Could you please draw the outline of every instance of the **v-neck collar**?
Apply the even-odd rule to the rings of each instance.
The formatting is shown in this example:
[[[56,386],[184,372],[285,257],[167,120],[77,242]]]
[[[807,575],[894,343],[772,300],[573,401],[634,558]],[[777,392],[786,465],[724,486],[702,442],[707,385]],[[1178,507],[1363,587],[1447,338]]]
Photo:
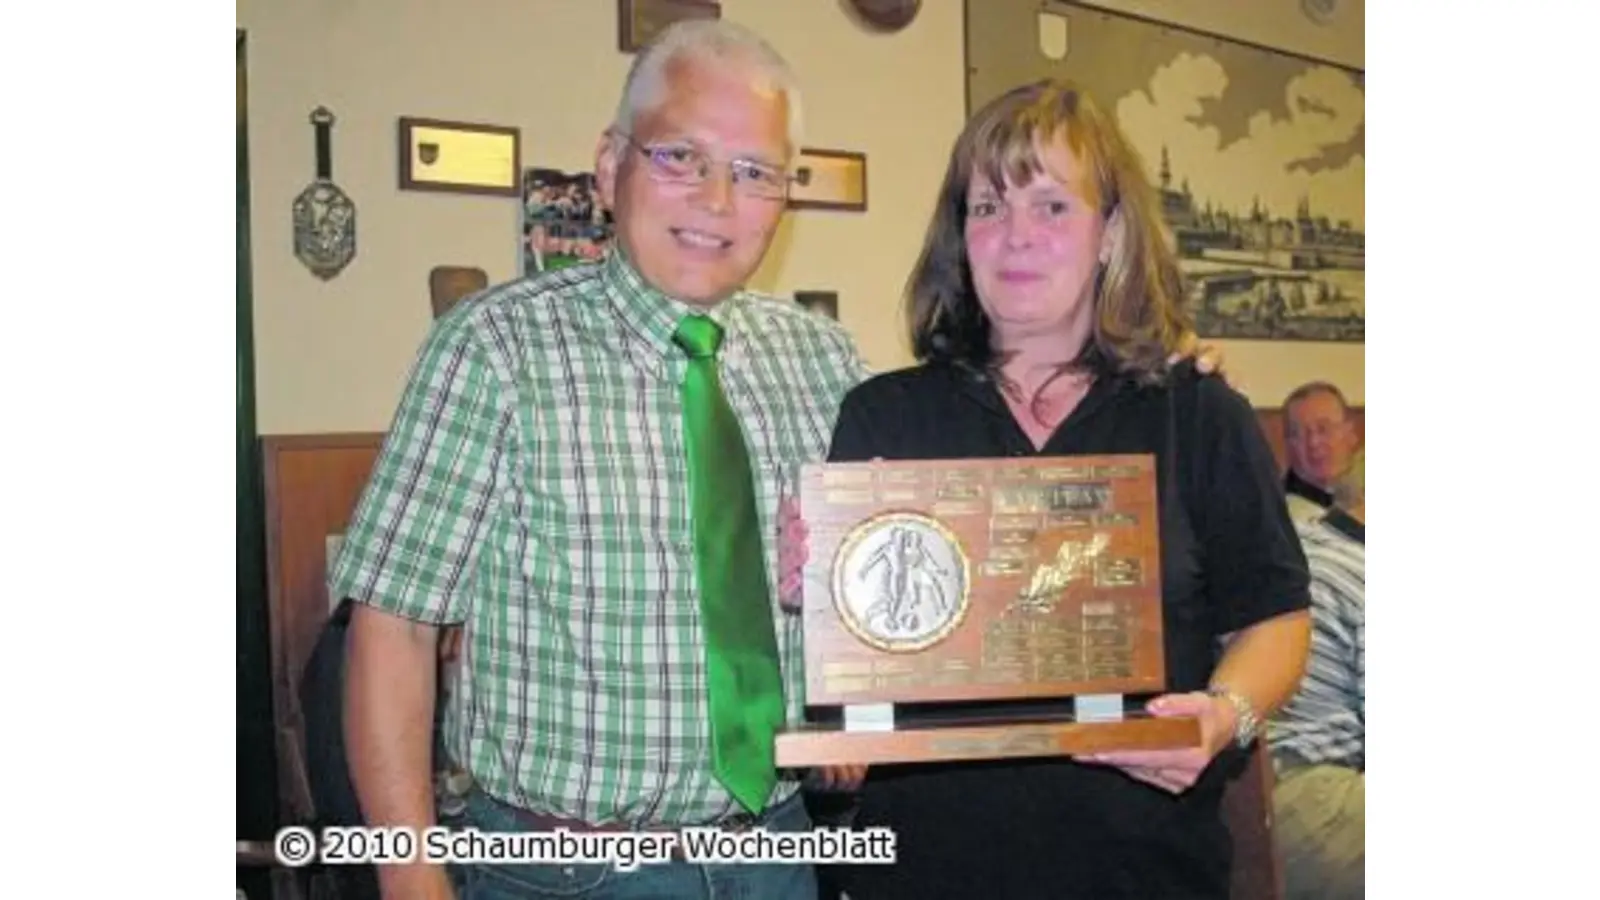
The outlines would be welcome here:
[[[947,366],[960,394],[974,402],[990,415],[1003,418],[1014,442],[1037,455],[1048,455],[1061,452],[1061,446],[1066,440],[1065,435],[1102,409],[1116,396],[1133,385],[1128,378],[1116,375],[1097,375],[1084,396],[1064,419],[1055,426],[1042,446],[1036,446],[1008,404],[996,379],[990,374],[953,364]]]

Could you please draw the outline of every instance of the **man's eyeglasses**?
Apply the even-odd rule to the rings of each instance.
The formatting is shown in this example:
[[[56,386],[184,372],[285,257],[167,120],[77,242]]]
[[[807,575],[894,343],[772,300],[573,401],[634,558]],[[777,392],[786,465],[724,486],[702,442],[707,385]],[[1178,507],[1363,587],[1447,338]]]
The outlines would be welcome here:
[[[704,182],[718,161],[693,144],[685,142],[640,143],[627,134],[619,134],[622,139],[646,158],[648,171],[654,180],[664,183],[694,186]],[[731,172],[733,189],[736,193],[760,199],[782,199],[787,197],[790,183],[796,179],[784,169],[767,163],[745,159],[733,159],[726,164]]]

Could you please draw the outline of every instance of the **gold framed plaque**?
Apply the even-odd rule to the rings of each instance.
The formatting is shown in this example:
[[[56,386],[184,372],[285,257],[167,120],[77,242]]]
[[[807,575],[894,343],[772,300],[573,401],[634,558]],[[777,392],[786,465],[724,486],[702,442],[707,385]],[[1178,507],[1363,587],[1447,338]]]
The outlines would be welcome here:
[[[677,22],[690,19],[715,19],[721,16],[720,4],[714,0],[618,0],[619,49],[625,53],[634,53],[654,39],[659,33]]]
[[[805,725],[778,736],[778,765],[795,766],[1065,754],[1099,750],[1186,747],[1200,743],[1196,719],[1150,717],[1123,697],[1165,691],[1160,548],[1154,459],[1146,454],[1066,457],[816,464],[802,467],[798,492],[810,543],[802,606],[807,706],[843,709],[843,723]],[[896,705],[955,710],[968,701],[991,701],[978,718],[958,714],[897,722]],[[1003,701],[1044,699],[1068,701],[1012,716]]]
[[[409,117],[399,119],[399,187],[404,190],[436,191],[518,197],[520,193],[520,128]]]
[[[864,153],[852,151],[802,148],[795,163],[795,177],[791,185],[787,206],[793,209],[811,209],[862,212],[867,210],[867,160]]]

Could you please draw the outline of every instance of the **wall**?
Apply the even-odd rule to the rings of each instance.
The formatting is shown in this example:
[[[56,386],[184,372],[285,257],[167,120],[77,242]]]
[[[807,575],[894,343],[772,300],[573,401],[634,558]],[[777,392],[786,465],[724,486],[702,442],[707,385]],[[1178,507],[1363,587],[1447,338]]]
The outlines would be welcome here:
[[[1326,24],[1317,24],[1301,13],[1301,0],[1086,0],[1105,9],[1142,16],[1321,59],[1359,69],[1365,69],[1364,0],[1338,0],[1334,17]]]
[[[524,164],[588,169],[631,57],[616,51],[616,0],[237,0],[237,23],[249,36],[252,236],[259,429],[265,435],[384,429],[413,355],[430,322],[426,274],[439,264],[480,265],[494,281],[513,277],[517,264],[517,203],[514,199],[398,191],[396,119],[406,115],[512,125],[522,128]],[[790,215],[755,286],[785,294],[808,287],[840,291],[841,317],[876,368],[909,363],[900,334],[899,302],[948,148],[965,115],[962,0],[928,0],[910,28],[889,37],[862,32],[832,0],[722,0],[723,14],[761,31],[791,60],[806,85],[807,145],[862,150],[869,156],[870,209],[866,214],[807,212]],[[1326,30],[1298,20],[1297,0],[1230,0],[1223,2],[1123,0],[1105,5],[1362,66],[1361,3],[1344,2],[1346,20]],[[313,133],[307,116],[320,103],[335,112],[333,178],[358,204],[358,253],[353,263],[330,283],[314,278],[291,254],[290,203],[314,175]],[[1331,373],[1362,403],[1365,385],[1359,359],[1315,345],[1289,346],[1226,344],[1228,370],[1260,406],[1281,400],[1280,384],[1304,372]]]
[[[1334,18],[1327,24],[1316,24],[1301,12],[1301,0],[1088,0],[1107,10],[1137,15],[1365,70],[1364,0],[1339,0]],[[1219,341],[1231,381],[1249,396],[1256,406],[1277,407],[1288,392],[1305,380],[1320,379],[1334,381],[1354,404],[1364,404],[1365,378],[1364,345],[1309,342]]]
[[[616,50],[616,0],[238,0],[237,17],[250,45],[252,202],[260,431],[271,434],[385,429],[412,357],[430,322],[426,274],[440,263],[480,266],[496,281],[512,277],[517,267],[517,203],[514,199],[398,191],[396,119],[407,115],[520,126],[525,164],[589,169],[597,136],[610,118],[631,57]],[[869,209],[864,215],[810,211],[789,215],[756,286],[787,294],[807,287],[840,291],[841,319],[853,330],[872,364],[884,368],[908,362],[899,334],[898,302],[948,146],[964,118],[961,0],[928,0],[914,24],[892,37],[865,33],[831,0],[722,0],[723,15],[757,29],[790,59],[805,84],[806,144],[864,151],[868,155]],[[313,132],[307,116],[320,103],[334,111],[333,178],[358,205],[357,257],[340,276],[324,284],[292,256],[290,210],[293,198],[314,176]],[[890,125],[889,114],[916,96],[916,109]]]

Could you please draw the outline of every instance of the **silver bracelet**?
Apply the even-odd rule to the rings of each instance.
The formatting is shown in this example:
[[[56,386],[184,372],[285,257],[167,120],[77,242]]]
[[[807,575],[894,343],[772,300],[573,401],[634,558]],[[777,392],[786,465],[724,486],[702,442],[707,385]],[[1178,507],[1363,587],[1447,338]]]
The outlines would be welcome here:
[[[1226,700],[1236,711],[1236,724],[1233,737],[1236,745],[1245,750],[1256,738],[1260,729],[1261,720],[1250,700],[1241,694],[1224,685],[1214,685],[1205,690],[1208,695]]]

